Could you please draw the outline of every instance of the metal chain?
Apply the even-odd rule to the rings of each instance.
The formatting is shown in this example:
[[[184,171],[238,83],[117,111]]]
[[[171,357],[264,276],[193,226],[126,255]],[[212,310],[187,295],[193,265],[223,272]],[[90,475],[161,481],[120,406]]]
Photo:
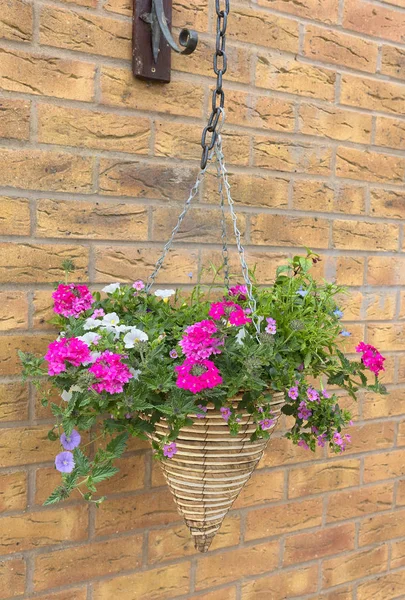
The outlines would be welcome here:
[[[208,161],[209,153],[214,147],[219,134],[217,128],[220,117],[224,107],[225,95],[222,86],[222,79],[227,70],[227,58],[225,50],[227,21],[230,8],[229,0],[222,0],[225,8],[221,8],[221,0],[215,0],[217,17],[216,40],[216,48],[213,60],[213,65],[214,71],[217,76],[216,86],[213,91],[212,96],[212,110],[207,125],[202,132],[201,143],[202,148],[201,169],[205,169]]]
[[[242,274],[246,285],[249,306],[252,312],[252,320],[256,330],[257,334],[260,334],[260,323],[256,316],[257,305],[256,300],[253,294],[253,287],[250,279],[249,272],[245,257],[245,251],[241,241],[241,234],[237,224],[237,217],[234,208],[234,202],[231,195],[230,185],[228,179],[228,174],[225,163],[224,158],[221,135],[218,135],[214,149],[218,167],[225,191],[233,223],[234,233],[242,270]]]
[[[226,214],[225,216],[224,195],[223,182],[221,174],[220,165],[216,159],[217,172],[218,184],[218,189],[220,197],[221,219],[221,228],[222,250],[222,258],[224,273],[224,281],[225,287],[229,290],[230,281],[229,272],[229,257],[227,241]]]

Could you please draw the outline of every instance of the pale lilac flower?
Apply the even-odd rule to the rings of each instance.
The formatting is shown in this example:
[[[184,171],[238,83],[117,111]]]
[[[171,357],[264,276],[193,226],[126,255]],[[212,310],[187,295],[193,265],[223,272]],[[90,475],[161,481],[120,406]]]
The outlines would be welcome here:
[[[299,405],[298,410],[298,417],[301,419],[308,420],[311,415],[312,415],[312,411],[308,408],[305,401],[301,401]]]
[[[173,350],[170,350],[169,355],[172,359],[174,359],[178,358],[178,354],[176,350],[175,349],[171,349]]]
[[[266,418],[259,421],[259,425],[260,425],[262,430],[267,430],[271,428],[274,424],[274,420],[272,419]]]
[[[172,458],[177,452],[178,451],[177,446],[175,442],[173,442],[169,444],[165,444],[163,448],[163,452],[164,456],[168,458]]]
[[[204,413],[206,413],[208,409],[206,406],[199,404],[198,407],[200,410],[201,411],[196,413],[196,417],[199,419],[205,418],[206,414]]]
[[[95,319],[99,317],[103,317],[105,315],[105,311],[101,308],[99,309],[95,309],[92,315],[91,316],[92,319]]]
[[[322,394],[324,398],[329,399],[331,397],[330,393],[326,390],[322,390]]]
[[[307,390],[307,396],[310,402],[311,401],[315,401],[319,402],[319,393],[313,388],[309,387]]]
[[[277,330],[276,326],[276,322],[274,318],[268,317],[267,319],[266,317],[267,325],[265,329],[266,332],[271,335],[275,335]]]
[[[296,386],[292,386],[288,391],[288,396],[292,399],[294,400],[298,398],[299,392],[298,387]]]
[[[323,433],[317,437],[318,445],[320,447],[324,447],[326,442],[326,433]]]
[[[308,293],[308,291],[307,290],[303,290],[301,286],[300,289],[295,293],[298,295],[304,298]]]
[[[343,318],[344,314],[340,309],[335,309],[337,310],[333,311],[333,315],[337,317],[339,319]]]
[[[350,332],[346,330],[342,330],[340,333],[341,336],[344,337],[350,337],[351,335],[351,333]]]
[[[73,429],[69,437],[64,432],[60,437],[60,441],[65,450],[72,450],[78,446],[80,446],[79,445],[81,441],[81,437],[79,433],[75,430]]]
[[[302,447],[307,450],[309,450],[309,447],[307,443],[304,439],[300,439],[297,444],[298,446]]]
[[[68,451],[65,451],[58,454],[55,459],[55,465],[57,470],[63,473],[71,473],[75,467],[75,463],[74,458],[72,453]]]
[[[226,422],[228,421],[231,415],[231,411],[230,408],[226,407],[221,407],[220,410],[221,413],[223,418]]]
[[[140,291],[144,289],[145,287],[145,285],[143,281],[141,280],[136,280],[132,285],[132,286],[135,290]]]

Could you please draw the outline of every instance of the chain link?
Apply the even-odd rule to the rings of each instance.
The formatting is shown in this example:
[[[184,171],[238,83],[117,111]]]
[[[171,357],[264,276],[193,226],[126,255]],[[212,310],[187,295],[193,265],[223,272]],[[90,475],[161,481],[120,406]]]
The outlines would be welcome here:
[[[213,91],[212,96],[212,110],[207,124],[202,133],[201,142],[202,150],[201,165],[201,169],[205,169],[207,165],[209,154],[214,147],[217,141],[219,133],[217,130],[219,120],[224,108],[225,96],[222,86],[223,75],[227,72],[227,56],[225,50],[227,21],[230,8],[229,0],[215,0],[217,18],[216,39],[216,47],[213,59],[213,65],[214,71],[217,76],[216,86]]]

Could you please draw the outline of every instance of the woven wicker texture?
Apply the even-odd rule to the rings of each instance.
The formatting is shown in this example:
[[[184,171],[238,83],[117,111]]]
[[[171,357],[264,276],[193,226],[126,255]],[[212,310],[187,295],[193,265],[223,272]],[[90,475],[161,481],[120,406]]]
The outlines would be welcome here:
[[[196,419],[192,426],[183,428],[176,440],[178,451],[173,458],[160,462],[165,476],[179,510],[194,537],[196,550],[207,552],[212,541],[227,513],[250,477],[263,454],[268,440],[249,441],[256,427],[250,414],[242,414],[240,433],[236,436],[231,436],[227,424],[218,410],[208,406],[208,410],[204,419]],[[275,428],[284,401],[283,394],[275,394],[271,403]],[[157,439],[168,434],[167,424],[163,421],[157,424]],[[238,407],[236,398],[233,406]]]

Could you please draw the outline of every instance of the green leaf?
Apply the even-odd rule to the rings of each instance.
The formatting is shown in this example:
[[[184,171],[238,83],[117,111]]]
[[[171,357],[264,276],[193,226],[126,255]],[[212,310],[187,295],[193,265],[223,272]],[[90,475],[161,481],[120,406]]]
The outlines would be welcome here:
[[[310,365],[312,357],[312,352],[310,351],[309,350],[305,356],[304,361],[304,366],[306,369]]]
[[[282,406],[281,411],[283,414],[288,415],[293,415],[295,411],[294,407],[293,406],[289,404],[286,404]]]
[[[63,409],[56,404],[52,402],[50,406],[52,413],[55,416],[62,416],[64,413]]]
[[[47,435],[48,439],[52,441],[56,441],[58,438],[59,437],[55,434],[54,430],[50,430]]]
[[[65,492],[64,488],[61,486],[57,488],[51,493],[51,494],[45,501],[42,505],[49,505],[57,503],[61,501],[65,496]]]
[[[121,456],[125,450],[128,438],[128,433],[124,432],[113,439],[107,444],[106,450],[112,454],[117,458],[121,457]]]
[[[87,476],[89,469],[89,461],[88,459],[79,448],[74,448],[73,452],[75,463],[75,472],[80,476]]]
[[[99,483],[115,475],[119,470],[119,469],[111,465],[99,465],[101,466],[96,466],[93,470],[91,475],[89,479],[89,490],[91,485],[92,484]]]

